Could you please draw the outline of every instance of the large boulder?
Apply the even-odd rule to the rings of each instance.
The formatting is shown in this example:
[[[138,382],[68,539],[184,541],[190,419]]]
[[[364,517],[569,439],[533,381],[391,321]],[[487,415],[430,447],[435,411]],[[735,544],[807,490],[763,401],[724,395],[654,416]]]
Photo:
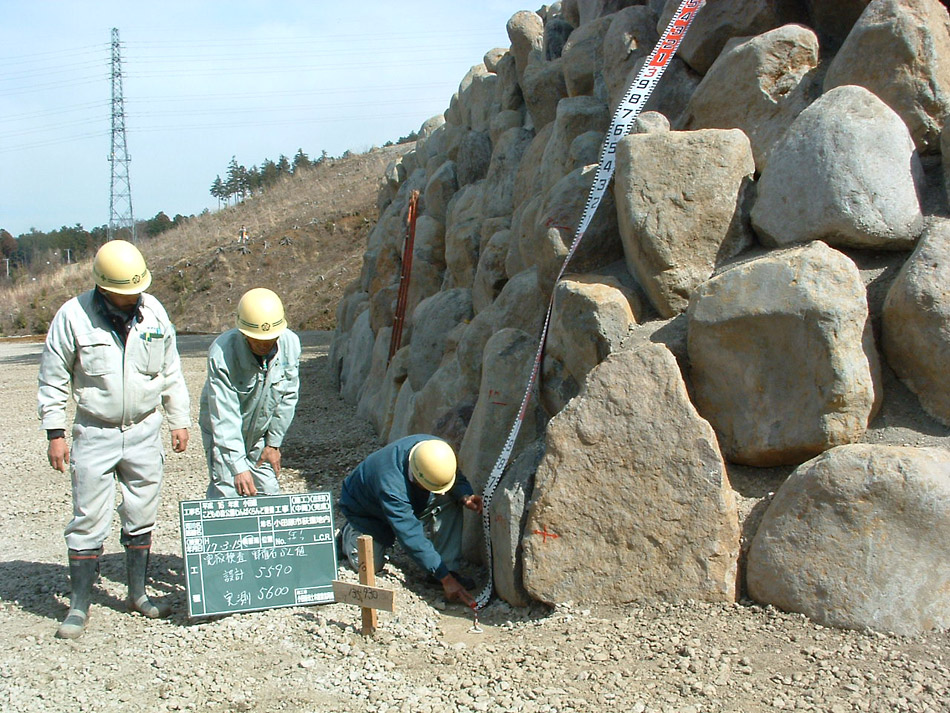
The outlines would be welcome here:
[[[505,262],[511,237],[511,231],[506,229],[496,232],[489,240],[479,257],[479,262],[476,271],[472,291],[472,299],[473,309],[476,314],[491,305],[497,297],[507,281],[508,276],[505,270]]]
[[[522,232],[516,235],[523,264],[538,267],[539,282],[544,293],[550,294],[573,241],[597,172],[596,164],[574,170],[562,178],[543,195],[532,226],[522,226]],[[609,190],[603,197],[600,206],[594,214],[570,261],[570,269],[580,272],[593,271],[623,257],[623,248],[617,226],[617,212],[614,208],[612,195]]]
[[[407,420],[409,433],[429,433],[445,438],[457,449],[468,426],[477,396],[478,384],[464,375],[455,356],[459,338],[466,325],[459,325],[446,336],[445,354],[439,367],[419,391],[413,390],[412,411]],[[412,384],[407,380],[410,390]]]
[[[540,165],[541,179],[540,187],[542,192],[548,190],[558,181],[574,169],[570,148],[574,140],[581,135],[593,131],[598,132],[602,137],[610,125],[610,118],[606,104],[593,96],[578,96],[562,99],[558,104],[555,118],[552,123],[553,129],[543,152]]]
[[[835,448],[798,467],[780,487],[764,514],[750,547],[746,575],[749,594],[755,601],[806,615],[820,625],[912,635],[950,626],[950,453],[943,449],[857,444]]]
[[[539,290],[537,269],[529,269],[512,276],[505,284],[495,301],[488,307],[480,311],[466,327],[460,337],[456,354],[463,375],[467,383],[477,386],[482,379],[482,361],[486,342],[497,331],[507,328],[515,328],[533,335],[540,335],[548,300]]]
[[[419,391],[440,366],[446,347],[447,336],[456,325],[470,320],[473,315],[471,290],[460,288],[440,292],[422,301],[413,314],[413,322],[414,326],[408,362],[408,378],[414,390]]]
[[[457,164],[457,174],[458,186],[462,187],[484,178],[487,174],[492,155],[492,144],[491,139],[487,131],[477,131],[471,130],[466,132],[459,148]]]
[[[678,52],[688,65],[701,74],[705,74],[731,38],[755,36],[786,24],[803,22],[807,19],[805,9],[798,0],[717,0],[705,3],[696,16]],[[663,32],[680,5],[681,0],[668,0],[657,22],[657,32]]]
[[[346,348],[341,357],[339,375],[341,396],[348,403],[354,405],[358,403],[360,392],[372,365],[372,359],[375,337],[370,325],[370,309],[364,309],[356,318],[349,332]]]
[[[556,414],[578,393],[589,372],[610,354],[620,349],[631,327],[637,323],[637,315],[643,311],[635,294],[624,288],[616,278],[597,275],[572,275],[559,280],[555,288],[550,325],[545,347],[542,374],[542,403],[549,414]]]
[[[541,190],[543,176],[541,170],[541,165],[547,145],[554,130],[554,123],[550,122],[544,127],[536,132],[529,145],[523,152],[517,169],[512,200],[513,218],[526,202],[536,197]]]
[[[606,104],[607,94],[603,76],[604,57],[603,52],[604,38],[612,22],[612,17],[603,17],[585,24],[573,31],[564,46],[561,57],[561,64],[568,96],[577,96],[586,95],[595,96]]]
[[[511,45],[510,52],[514,58],[518,83],[522,83],[529,56],[534,50],[541,51],[543,46],[543,20],[537,13],[530,11],[518,11],[507,21],[506,29]]]
[[[443,223],[445,222],[448,204],[459,188],[456,164],[454,161],[446,161],[434,171],[428,179],[423,195],[425,214]]]
[[[523,450],[517,458],[513,459],[496,487],[490,503],[490,539],[492,547],[492,567],[495,592],[504,600],[513,606],[528,606],[532,601],[523,585],[523,555],[521,538],[527,520],[528,506],[533,491],[534,475],[543,453],[543,441],[539,440]]]
[[[675,55],[667,66],[662,79],[652,93],[643,108],[644,111],[658,112],[665,116],[673,126],[679,126],[690,99],[698,86],[702,77]],[[648,57],[641,57],[634,62],[618,95],[611,95],[611,107],[615,112],[627,91],[636,81],[639,74],[646,64]]]
[[[889,289],[883,308],[882,331],[883,350],[888,363],[905,385],[917,395],[924,410],[945,425],[950,426],[950,286],[950,220],[938,219],[927,230],[915,250],[903,266]]]
[[[867,7],[854,26],[828,68],[824,81],[825,91],[848,84],[863,86],[880,98],[898,114],[907,126],[917,148],[923,153],[938,153],[940,132],[950,110],[950,17],[946,8],[937,0],[874,0]]]
[[[340,389],[342,385],[342,377],[343,365],[347,355],[353,325],[357,317],[368,308],[369,295],[365,292],[359,290],[359,282],[354,279],[346,288],[336,310],[336,326],[329,350],[328,358],[331,380],[336,389]]]
[[[537,337],[517,329],[498,330],[487,342],[482,356],[483,362],[478,397],[458,453],[459,467],[467,476],[476,492],[483,492],[489,476],[519,415],[531,373],[537,348]],[[528,407],[521,418],[519,433],[510,456],[515,459],[525,447],[535,442],[543,430],[544,422],[538,404],[536,382],[531,391]],[[463,541],[463,552],[470,559],[477,559],[481,553],[482,531],[481,518],[472,513],[466,517]]]
[[[698,411],[712,423],[727,461],[761,467],[800,463],[832,447],[859,441],[881,402],[880,367],[873,340],[864,285],[856,266],[848,257],[818,241],[802,247],[773,252],[726,269],[696,290],[687,312],[690,371]]]
[[[516,179],[523,156],[532,144],[533,134],[519,125],[509,129],[500,134],[494,147],[486,173],[483,202],[483,217],[488,218],[511,215],[513,208],[513,201]]]
[[[857,86],[842,86],[827,92],[801,112],[772,151],[758,182],[758,194],[751,213],[753,226],[760,240],[770,248],[820,239],[834,246],[874,249],[910,249],[924,224],[916,184],[922,180],[922,168],[907,128],[895,112],[869,91]]]
[[[537,472],[534,493],[523,538],[525,588],[535,598],[552,604],[568,601],[623,603],[644,600],[735,601],[739,536],[737,506],[711,426],[697,414],[690,401],[675,358],[665,347],[650,343],[634,351],[615,352],[589,374],[584,390],[547,424],[546,451]]]
[[[749,137],[757,170],[761,171],[766,166],[768,153],[798,115],[817,96],[818,88],[811,77],[818,64],[819,45],[817,36],[809,29],[799,25],[786,25],[753,38],[731,40],[702,80],[692,96],[679,126],[684,129],[715,128],[739,128]]]
[[[613,16],[612,21],[603,39],[603,77],[607,88],[609,105],[613,107],[617,105],[627,89],[630,71],[638,59],[644,58],[650,53],[658,38],[656,27],[656,15],[645,5],[637,5],[625,9]]]
[[[445,268],[445,227],[440,221],[428,215],[421,215],[416,219],[412,256],[412,261],[407,294],[405,315],[411,320],[411,315],[421,301],[437,293],[440,289],[444,278]],[[404,338],[404,343],[408,340]]]
[[[454,195],[447,208],[445,239],[445,254],[446,270],[442,289],[463,288],[471,288],[478,262],[484,218],[483,205],[485,189],[485,180],[463,187]]]
[[[558,102],[568,95],[562,64],[562,58],[551,61],[545,60],[541,50],[533,50],[528,56],[526,68],[521,83],[522,92],[532,126],[537,132],[554,119]]]
[[[617,166],[614,184],[620,233],[628,269],[638,280],[661,316],[669,317],[686,310],[691,292],[712,274],[716,267],[751,245],[752,236],[747,217],[749,194],[755,169],[751,147],[745,134],[738,130],[705,129],[700,131],[633,134],[622,139],[617,146]]]
[[[467,131],[471,130],[482,132],[487,130],[491,116],[498,111],[499,107],[495,104],[497,76],[480,63],[472,67],[460,83],[458,91],[454,96],[454,114],[451,121]]]

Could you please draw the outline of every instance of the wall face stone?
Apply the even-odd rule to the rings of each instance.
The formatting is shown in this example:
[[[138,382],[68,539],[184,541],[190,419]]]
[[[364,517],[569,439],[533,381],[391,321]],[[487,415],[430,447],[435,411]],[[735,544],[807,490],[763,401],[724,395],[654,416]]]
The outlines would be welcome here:
[[[732,462],[761,467],[799,463],[831,447],[860,440],[880,402],[880,372],[870,324],[864,288],[855,265],[847,257],[819,242],[808,246],[769,254],[725,270],[698,289],[688,311],[688,348],[698,410],[714,425],[725,456]]]
[[[751,213],[752,224],[763,245],[778,247],[814,240],[823,240],[833,246],[860,248],[906,250],[912,247],[923,226],[918,190],[922,169],[906,126],[886,104],[862,87],[844,86],[825,93],[798,116],[782,140],[773,148],[768,165],[757,182],[758,196]]]
[[[750,39],[731,40],[694,92],[678,127],[687,130],[703,128],[740,129],[749,137],[757,170],[761,172],[767,164],[772,147],[782,138],[791,123],[820,92],[817,83],[812,77],[818,64],[819,47],[817,37],[813,31],[800,25],[787,25]]]
[[[721,263],[751,245],[752,237],[746,212],[747,194],[755,171],[750,143],[742,131],[708,129],[700,131],[635,134],[622,139],[618,144],[615,189],[620,232],[628,268],[638,280],[661,316],[669,317],[686,310],[691,292],[708,278]]]
[[[747,578],[750,595],[759,602],[802,613],[822,625],[914,635],[950,625],[950,453],[943,449],[877,446],[864,444],[837,447],[800,466],[781,486],[764,515],[749,552]]]
[[[939,149],[939,135],[950,109],[950,70],[945,61],[950,54],[950,17],[945,6],[937,0],[878,0],[869,5],[856,22],[828,68],[824,83],[825,92],[844,85],[859,85],[874,93],[898,114],[907,126],[917,148],[923,153],[936,153]]]
[[[442,114],[423,122],[415,145],[385,169],[378,194],[379,219],[369,232],[362,264],[340,303],[327,365],[342,394],[389,441],[416,432],[435,433],[451,442],[476,489],[484,488],[524,400],[524,424],[490,508],[496,593],[509,603],[670,600],[734,601],[739,585],[739,527],[750,540],[769,500],[744,488],[756,467],[782,472],[865,443],[950,446],[948,274],[950,151],[946,89],[950,84],[950,16],[937,0],[714,0],[700,8],[683,42],[636,118],[617,113],[674,12],[680,0],[563,0],[513,15],[507,26],[511,46],[490,49],[465,73]],[[836,625],[918,632],[943,620],[942,601],[929,610],[917,599],[877,620],[867,613],[876,597],[893,595],[875,569],[841,568],[830,599],[802,592],[799,581],[814,574],[775,545],[783,569],[755,576],[795,583],[795,597],[759,590],[762,597]],[[930,542],[899,510],[928,507],[900,494],[891,469],[927,472],[930,455],[876,452],[834,460],[885,483],[878,509],[883,536]],[[415,190],[420,194],[402,347],[386,367],[402,269],[408,205]],[[907,576],[929,566],[926,582],[942,587],[937,562],[895,546]],[[467,513],[464,530],[465,556],[481,564],[482,520]],[[594,204],[592,190],[602,161],[615,172]],[[726,465],[743,478],[740,504],[727,479]],[[610,124],[621,117],[632,120],[622,138]],[[603,142],[611,130],[620,138],[611,155]],[[878,337],[891,369],[879,366]],[[590,220],[579,242],[577,231],[585,214]]]
[[[888,362],[907,387],[917,395],[925,411],[944,425],[950,425],[950,300],[950,221],[938,218],[924,235],[914,252],[904,265],[888,292],[883,311],[883,348]]]
[[[636,600],[674,600],[735,601],[739,529],[736,504],[711,427],[694,411],[675,360],[664,346],[649,345],[637,350],[614,353],[589,374],[584,390],[547,424],[546,451],[536,474],[535,489],[523,538],[525,588],[534,598],[551,603],[578,601],[630,602]]]

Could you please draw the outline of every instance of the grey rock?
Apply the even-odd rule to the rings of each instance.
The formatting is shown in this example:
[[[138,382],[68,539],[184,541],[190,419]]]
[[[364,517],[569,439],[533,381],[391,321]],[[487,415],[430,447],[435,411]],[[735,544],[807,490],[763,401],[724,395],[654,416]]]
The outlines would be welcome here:
[[[686,599],[726,602],[735,600],[739,535],[736,503],[711,427],[694,411],[674,357],[661,345],[646,345],[636,350],[613,353],[589,374],[582,392],[547,424],[546,451],[536,474],[534,494],[523,538],[525,588],[535,598],[552,604],[576,599],[584,602],[679,601]]]
[[[950,426],[950,296],[947,289],[950,279],[950,220],[936,218],[903,266],[889,289],[883,308],[882,329],[882,346],[888,363],[906,386],[917,395],[924,410],[943,424]]]
[[[924,226],[916,183],[921,180],[921,166],[910,137],[901,119],[884,103],[863,87],[843,86],[825,93],[798,116],[774,148],[757,184],[758,195],[750,216],[755,230],[763,244],[773,247],[821,239],[833,246],[879,249],[910,249]]]
[[[880,369],[870,324],[865,290],[856,267],[848,257],[818,241],[803,247],[773,252],[728,268],[696,289],[687,313],[690,372],[698,410],[715,427],[722,451],[728,461],[760,467],[800,463],[830,448],[860,440],[881,402]]]
[[[690,295],[719,266],[752,244],[752,236],[746,212],[754,171],[752,152],[747,138],[741,131],[708,129],[691,132],[649,133],[626,136],[617,146],[617,169],[614,186],[619,227],[628,268],[645,290],[652,304],[663,317],[670,317],[686,309]]]
[[[765,514],[750,547],[747,576],[750,595],[760,602],[804,614],[822,625],[912,635],[950,625],[950,551],[950,457],[945,449],[909,448],[863,444],[837,447],[800,466],[779,488]]]
[[[950,107],[950,17],[945,6],[936,0],[873,0],[861,15],[828,68],[824,83],[825,92],[844,85],[860,85],[871,91],[895,111],[907,126],[917,148],[923,153],[936,153],[939,149],[939,136]]]

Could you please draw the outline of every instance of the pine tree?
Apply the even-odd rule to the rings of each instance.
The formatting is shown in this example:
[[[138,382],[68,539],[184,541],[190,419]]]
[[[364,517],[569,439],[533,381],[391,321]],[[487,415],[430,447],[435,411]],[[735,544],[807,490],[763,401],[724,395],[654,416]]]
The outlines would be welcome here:
[[[219,174],[215,179],[210,189],[210,194],[218,200],[219,208],[222,201],[227,201],[227,195],[224,184]]]
[[[303,152],[302,148],[299,148],[293,159],[293,173],[295,173],[302,168],[306,168],[310,166],[310,161],[308,156]]]

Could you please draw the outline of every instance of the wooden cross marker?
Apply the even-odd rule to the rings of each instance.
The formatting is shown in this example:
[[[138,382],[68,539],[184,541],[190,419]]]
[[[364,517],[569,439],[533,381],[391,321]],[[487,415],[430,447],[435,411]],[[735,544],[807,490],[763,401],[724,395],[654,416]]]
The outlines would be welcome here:
[[[337,602],[353,604],[361,607],[362,613],[361,635],[372,635],[378,627],[377,610],[395,611],[395,591],[388,589],[375,587],[375,566],[372,536],[362,535],[357,538],[359,565],[359,573],[360,585],[336,580],[332,582],[334,597]]]

